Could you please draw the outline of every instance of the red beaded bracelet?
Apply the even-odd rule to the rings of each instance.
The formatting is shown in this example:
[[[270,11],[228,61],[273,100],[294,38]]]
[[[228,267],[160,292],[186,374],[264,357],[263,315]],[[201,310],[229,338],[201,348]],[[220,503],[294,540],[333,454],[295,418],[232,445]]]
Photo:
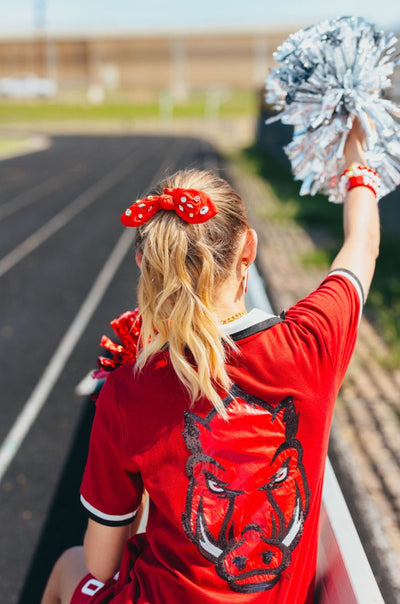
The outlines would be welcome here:
[[[371,182],[367,181],[367,179],[363,176],[353,176],[349,178],[348,183],[347,189],[349,192],[352,188],[361,186],[364,187],[369,188],[374,194],[377,198],[377,190],[373,185]]]
[[[373,192],[376,197],[378,197],[378,190],[380,186],[380,178],[376,171],[368,166],[353,164],[350,168],[346,168],[341,175],[339,186],[344,196],[346,190],[348,191],[355,187],[361,186],[369,188]],[[348,181],[345,184],[344,181]]]

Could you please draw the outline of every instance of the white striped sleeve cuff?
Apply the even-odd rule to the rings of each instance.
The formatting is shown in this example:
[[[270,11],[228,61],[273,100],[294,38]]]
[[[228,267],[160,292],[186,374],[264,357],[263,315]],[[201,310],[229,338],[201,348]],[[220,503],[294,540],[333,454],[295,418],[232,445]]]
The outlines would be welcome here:
[[[328,276],[336,275],[340,275],[348,279],[352,283],[356,290],[360,300],[360,308],[359,323],[360,323],[362,315],[363,308],[365,303],[365,296],[362,285],[360,281],[356,275],[347,269],[335,269],[328,274]]]
[[[133,521],[137,514],[137,510],[134,511],[127,514],[119,515],[115,515],[107,514],[97,509],[93,506],[81,495],[80,499],[83,506],[86,510],[90,518],[101,524],[108,526],[121,526],[129,524]]]

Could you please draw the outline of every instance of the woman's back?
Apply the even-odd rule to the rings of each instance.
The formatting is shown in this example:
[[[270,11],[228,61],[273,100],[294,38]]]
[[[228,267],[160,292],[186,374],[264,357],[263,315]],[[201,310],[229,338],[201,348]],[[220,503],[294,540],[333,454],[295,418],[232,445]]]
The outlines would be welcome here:
[[[330,421],[336,394],[354,345],[361,303],[358,291],[348,278],[336,274],[329,277],[316,292],[288,311],[284,320],[254,312],[225,326],[238,347],[228,355],[227,368],[234,381],[229,395],[224,400],[229,420],[222,418],[206,399],[192,403],[171,365],[168,351],[159,352],[136,377],[131,364],[124,365],[110,377],[102,394],[95,422],[90,456],[82,488],[84,503],[112,519],[126,516],[135,508],[142,495],[142,479],[150,496],[150,510],[146,538],[134,538],[125,554],[125,571],[120,578],[120,592],[111,602],[127,602],[128,593],[133,602],[172,602],[215,603],[223,598],[230,602],[311,602],[315,569],[319,510]],[[106,442],[101,433],[113,434],[113,442]],[[337,339],[338,324],[345,335]],[[100,480],[105,474],[109,477],[106,486]],[[105,458],[111,467],[104,467]]]

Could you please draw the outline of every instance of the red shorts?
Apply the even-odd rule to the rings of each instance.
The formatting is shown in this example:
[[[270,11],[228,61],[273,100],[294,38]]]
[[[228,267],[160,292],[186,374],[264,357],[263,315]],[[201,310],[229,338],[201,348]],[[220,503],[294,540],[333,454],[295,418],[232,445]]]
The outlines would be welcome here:
[[[84,604],[107,603],[114,597],[114,588],[116,584],[116,578],[112,578],[105,584],[97,580],[91,574],[87,574],[78,585],[73,594],[70,604]]]

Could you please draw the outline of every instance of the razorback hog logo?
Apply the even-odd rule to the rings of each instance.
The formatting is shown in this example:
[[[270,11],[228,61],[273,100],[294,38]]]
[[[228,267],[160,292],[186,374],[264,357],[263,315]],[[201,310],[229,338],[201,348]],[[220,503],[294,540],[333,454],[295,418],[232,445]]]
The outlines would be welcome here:
[[[291,397],[286,398],[276,407],[249,395],[235,384],[224,402],[229,418],[228,422],[213,410],[204,418],[186,411],[184,434],[185,441],[192,454],[187,462],[187,473],[190,480],[187,495],[185,512],[182,517],[186,534],[196,545],[203,556],[214,562],[218,575],[227,581],[231,589],[238,592],[258,592],[270,589],[278,582],[282,572],[291,563],[291,554],[300,539],[309,505],[309,490],[302,461],[302,446],[296,438],[298,417]]]

